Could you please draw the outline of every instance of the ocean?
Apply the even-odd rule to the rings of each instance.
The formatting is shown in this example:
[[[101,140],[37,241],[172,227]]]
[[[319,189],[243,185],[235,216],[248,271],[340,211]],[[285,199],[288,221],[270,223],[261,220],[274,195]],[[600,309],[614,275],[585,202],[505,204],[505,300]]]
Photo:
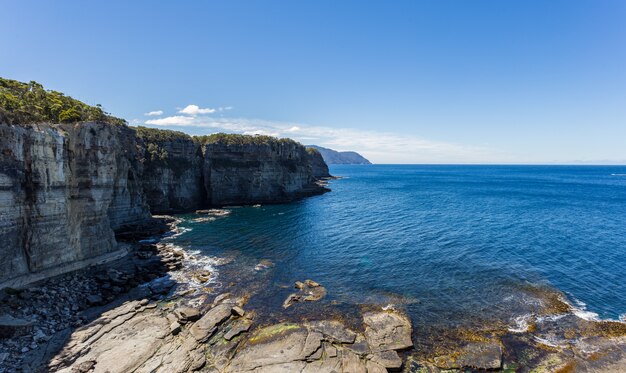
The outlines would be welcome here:
[[[183,232],[169,241],[206,258],[230,258],[229,265],[214,268],[217,274],[211,286],[226,287],[238,282],[256,284],[257,291],[251,302],[271,310],[268,314],[277,314],[296,281],[311,278],[326,287],[329,295],[322,301],[341,309],[353,305],[395,305],[408,311],[417,330],[432,334],[444,329],[488,323],[499,323],[514,330],[526,315],[533,312],[530,288],[553,291],[570,303],[580,317],[618,320],[626,311],[626,166],[505,166],[463,165],[340,165],[331,167],[331,173],[342,178],[329,182],[333,192],[288,204],[228,208],[231,214],[208,221],[197,221],[198,214],[181,215]],[[263,260],[273,262],[271,268],[260,271],[257,265]]]

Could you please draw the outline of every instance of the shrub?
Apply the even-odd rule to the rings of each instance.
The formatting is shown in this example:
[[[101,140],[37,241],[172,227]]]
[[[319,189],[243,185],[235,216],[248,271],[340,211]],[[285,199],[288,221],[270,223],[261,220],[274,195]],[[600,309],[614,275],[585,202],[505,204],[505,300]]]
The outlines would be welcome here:
[[[119,125],[126,124],[125,120],[114,117],[103,111],[100,105],[91,106],[56,91],[44,89],[42,85],[34,81],[26,83],[8,79],[0,78],[0,122],[9,124],[52,123],[74,123],[84,121],[99,121]]]

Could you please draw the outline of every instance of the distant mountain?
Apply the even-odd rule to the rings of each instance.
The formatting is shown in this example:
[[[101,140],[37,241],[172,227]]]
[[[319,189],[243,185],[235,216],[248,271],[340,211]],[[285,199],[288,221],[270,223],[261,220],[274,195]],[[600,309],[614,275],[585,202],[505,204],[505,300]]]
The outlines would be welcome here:
[[[321,154],[325,162],[330,165],[331,164],[371,164],[371,162],[356,152],[350,151],[346,151],[340,152],[330,149],[314,145],[308,145],[305,147],[317,149]]]

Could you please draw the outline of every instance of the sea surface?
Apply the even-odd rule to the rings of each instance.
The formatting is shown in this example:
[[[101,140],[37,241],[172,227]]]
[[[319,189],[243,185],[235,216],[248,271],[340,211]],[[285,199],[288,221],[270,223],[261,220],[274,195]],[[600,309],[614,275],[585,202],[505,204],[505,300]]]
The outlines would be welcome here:
[[[492,166],[426,165],[343,165],[331,167],[331,173],[343,178],[329,182],[332,192],[289,204],[230,208],[231,214],[211,221],[194,222],[198,215],[182,215],[184,233],[172,239],[175,244],[209,257],[233,257],[237,273],[262,276],[265,291],[259,295],[268,307],[280,308],[284,299],[293,289],[294,281],[311,278],[329,289],[325,301],[337,304],[398,304],[408,311],[417,327],[447,327],[496,320],[515,327],[515,321],[526,312],[527,286],[542,286],[561,292],[583,317],[618,320],[626,311],[626,166]],[[261,272],[255,266],[262,260],[269,260],[276,265]]]

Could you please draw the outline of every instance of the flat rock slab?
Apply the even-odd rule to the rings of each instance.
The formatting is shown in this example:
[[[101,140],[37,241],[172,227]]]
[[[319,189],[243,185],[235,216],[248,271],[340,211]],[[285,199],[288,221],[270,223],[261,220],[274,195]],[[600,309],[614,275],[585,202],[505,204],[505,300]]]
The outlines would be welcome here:
[[[412,330],[411,323],[408,317],[397,312],[393,311],[382,311],[380,312],[368,312],[363,315],[363,319],[365,326],[365,337],[372,352],[404,349],[412,346],[411,334]]]
[[[341,322],[333,320],[322,320],[313,322],[308,325],[311,330],[319,332],[323,334],[326,340],[335,343],[346,343],[350,344],[355,342],[356,337],[356,333],[351,330],[346,328]]]
[[[260,368],[267,369],[265,368],[271,366],[277,369],[284,369],[278,365],[298,362],[296,365],[300,366],[299,372],[304,366],[303,361],[321,346],[322,333],[309,333],[306,328],[293,324],[277,324],[257,330],[240,349],[233,358],[230,365],[230,371],[237,372],[249,371]]]
[[[370,359],[373,362],[385,368],[395,369],[399,369],[402,365],[402,360],[396,351],[391,350],[385,351],[378,352],[372,355]]]
[[[190,328],[190,333],[195,337],[197,341],[205,341],[212,336],[215,331],[217,326],[231,316],[232,305],[223,303],[218,305],[211,309]]]
[[[450,355],[442,356],[435,358],[435,364],[438,368],[447,369],[452,369],[469,368],[491,370],[500,368],[502,363],[502,348],[500,344],[496,342],[473,342],[466,345],[454,354]]]
[[[80,367],[88,364],[93,366],[92,373],[123,373],[135,370],[155,353],[163,343],[163,339],[169,331],[169,324],[166,318],[154,315],[140,314],[124,322],[124,327],[112,329],[108,332],[101,335],[97,334],[80,344],[75,345],[75,349],[68,351],[62,351],[61,356],[67,356],[70,360],[77,356],[79,357],[68,367],[58,371],[71,373]]]

